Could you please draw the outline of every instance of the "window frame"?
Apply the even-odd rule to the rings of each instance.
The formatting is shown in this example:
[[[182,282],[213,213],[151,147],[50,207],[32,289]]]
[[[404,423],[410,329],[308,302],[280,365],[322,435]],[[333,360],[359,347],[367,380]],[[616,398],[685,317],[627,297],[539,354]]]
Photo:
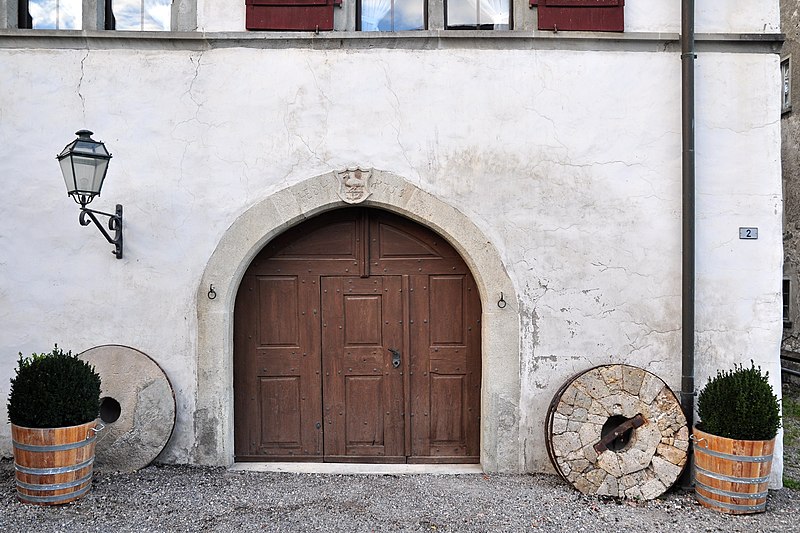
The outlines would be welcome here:
[[[488,24],[471,26],[471,25],[455,27],[449,27],[448,18],[448,0],[444,0],[442,4],[443,13],[444,29],[450,31],[467,31],[471,30],[473,31],[477,30],[484,31],[510,31],[514,29],[514,7],[515,3],[514,0],[508,0],[509,13],[508,17],[508,30],[496,30],[493,28],[480,27],[483,26],[492,26]],[[478,4],[481,0],[477,0]]]
[[[429,0],[422,0],[424,5],[423,16],[423,28],[420,30],[392,30],[389,32],[402,31],[425,31],[429,29]],[[362,19],[361,15],[362,11],[362,0],[355,0],[355,31],[362,32]],[[394,0],[392,0],[392,9],[394,9]],[[380,31],[376,32],[365,32],[368,33],[380,33]],[[388,31],[383,33],[389,33]]]
[[[792,112],[792,74],[791,55],[787,55],[781,59],[780,65],[781,79],[781,109],[782,115]]]
[[[784,277],[782,285],[782,310],[783,328],[792,328],[791,313],[791,280]]]

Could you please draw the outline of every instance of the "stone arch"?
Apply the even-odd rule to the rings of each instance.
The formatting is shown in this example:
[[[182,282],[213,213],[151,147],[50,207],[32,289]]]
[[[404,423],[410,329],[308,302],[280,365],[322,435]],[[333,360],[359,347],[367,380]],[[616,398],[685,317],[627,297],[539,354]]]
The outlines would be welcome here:
[[[233,308],[238,287],[249,264],[266,243],[289,227],[326,210],[348,206],[338,195],[338,179],[333,171],[309,179],[276,192],[249,208],[237,218],[225,232],[206,265],[197,294],[198,335],[197,340],[197,386],[194,422],[195,444],[193,459],[199,464],[230,465],[233,461]],[[483,308],[482,325],[481,460],[482,469],[491,472],[519,472],[523,469],[519,420],[520,380],[519,308],[514,287],[497,250],[471,220],[455,208],[398,176],[384,171],[372,170],[371,195],[361,205],[380,208],[400,214],[432,229],[444,237],[460,254],[470,268],[480,291]],[[500,310],[496,303],[502,293],[508,305]],[[208,298],[209,287],[213,284],[216,296],[213,300]]]

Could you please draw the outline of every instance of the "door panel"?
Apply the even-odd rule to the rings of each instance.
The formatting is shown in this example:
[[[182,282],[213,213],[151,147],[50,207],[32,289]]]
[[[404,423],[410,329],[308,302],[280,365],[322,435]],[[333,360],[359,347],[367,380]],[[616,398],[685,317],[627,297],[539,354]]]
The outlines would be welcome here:
[[[407,219],[388,213],[380,213],[380,215],[369,217],[369,247],[368,251],[370,274],[377,275],[406,275],[426,273],[435,274],[468,274],[468,269],[459,255],[444,239],[425,228]]]
[[[367,278],[322,277],[322,300],[323,388],[325,425],[324,450],[326,460],[349,460],[368,461],[405,460],[404,440],[402,367],[393,368],[391,349],[402,350],[402,314],[401,281],[399,277],[380,276]]]
[[[406,218],[376,210],[356,208],[331,212],[312,218],[271,241],[250,265],[239,288],[234,311],[234,421],[236,460],[282,460],[379,462],[478,462],[479,444],[481,360],[480,353],[480,302],[476,285],[464,261],[444,239]],[[399,367],[392,366],[393,350],[398,354]]]
[[[465,346],[467,341],[464,332],[464,314],[465,310],[464,293],[465,275],[449,275],[443,276],[435,275],[429,277],[431,318],[430,319],[430,344],[437,346]],[[466,353],[462,349],[462,354]]]
[[[299,322],[298,301],[299,290],[298,285],[299,281],[296,276],[264,276],[256,278],[258,298],[258,313],[262,319],[258,321],[259,341],[259,347],[300,346],[299,332],[302,328]],[[274,317],[280,317],[277,321]]]
[[[431,432],[430,436],[431,442],[441,446],[449,444],[456,447],[461,451],[460,445],[464,440],[463,424],[465,420],[464,406],[466,393],[465,388],[465,375],[449,375],[431,374],[430,386],[431,398]]]
[[[299,376],[290,376],[286,377],[259,377],[259,405],[261,416],[261,429],[260,448],[281,448],[298,449],[302,447],[301,388],[301,381]],[[265,412],[273,416],[264,416]],[[280,420],[279,424],[275,424],[275,420]]]

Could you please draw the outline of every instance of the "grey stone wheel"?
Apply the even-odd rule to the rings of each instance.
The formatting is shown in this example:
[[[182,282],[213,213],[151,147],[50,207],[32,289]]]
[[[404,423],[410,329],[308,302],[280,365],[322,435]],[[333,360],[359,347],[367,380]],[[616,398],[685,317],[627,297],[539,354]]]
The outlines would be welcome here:
[[[105,427],[98,435],[96,447],[96,464],[98,468],[112,471],[131,472],[147,466],[162,452],[172,434],[175,425],[176,407],[174,392],[168,378],[158,364],[143,352],[125,346],[113,345],[104,345],[92,348],[82,353],[78,357],[94,366],[101,379],[101,394],[100,417]]]
[[[627,365],[607,365],[590,369],[574,377],[562,386],[553,399],[546,420],[546,441],[551,461],[558,473],[583,494],[636,499],[654,499],[670,488],[681,474],[686,464],[689,434],[687,423],[675,394],[659,377],[640,368]]]

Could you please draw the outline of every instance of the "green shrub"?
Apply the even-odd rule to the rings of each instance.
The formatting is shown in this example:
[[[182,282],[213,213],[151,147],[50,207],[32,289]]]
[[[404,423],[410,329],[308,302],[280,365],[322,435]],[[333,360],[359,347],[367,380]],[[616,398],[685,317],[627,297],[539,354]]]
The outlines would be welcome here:
[[[100,393],[100,378],[91,365],[79,359],[70,352],[65,354],[56,344],[51,353],[35,354],[25,359],[20,352],[16,377],[11,379],[11,387],[7,408],[10,422],[19,426],[35,428],[48,428],[78,425],[94,420],[99,415]]]
[[[710,379],[700,393],[698,401],[698,413],[702,423],[698,425],[701,430],[714,435],[739,440],[769,440],[775,437],[780,426],[780,411],[778,401],[768,380],[769,373],[762,374],[760,369],[751,360],[751,368],[744,368],[740,365],[729,372],[719,371],[716,377]]]

